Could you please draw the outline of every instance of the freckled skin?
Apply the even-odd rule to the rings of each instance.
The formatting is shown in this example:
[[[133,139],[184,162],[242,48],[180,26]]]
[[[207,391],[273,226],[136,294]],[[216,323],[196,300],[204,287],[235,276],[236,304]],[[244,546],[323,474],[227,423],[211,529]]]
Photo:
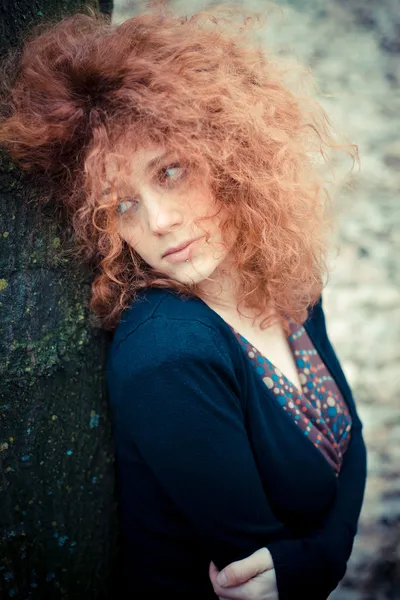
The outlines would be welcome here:
[[[216,218],[217,207],[214,199],[209,191],[185,185],[185,168],[180,165],[179,158],[165,156],[161,146],[137,150],[133,155],[128,179],[133,193],[117,194],[120,201],[119,207],[118,230],[122,238],[153,268],[182,283],[199,283],[214,274],[217,268],[221,266],[228,256],[230,245],[223,239],[220,226],[223,212]],[[201,237],[191,249],[188,262],[171,263],[163,258],[164,251],[181,243]],[[157,159],[161,160],[156,171],[150,169],[151,162]],[[112,174],[112,165],[109,165],[109,173]]]

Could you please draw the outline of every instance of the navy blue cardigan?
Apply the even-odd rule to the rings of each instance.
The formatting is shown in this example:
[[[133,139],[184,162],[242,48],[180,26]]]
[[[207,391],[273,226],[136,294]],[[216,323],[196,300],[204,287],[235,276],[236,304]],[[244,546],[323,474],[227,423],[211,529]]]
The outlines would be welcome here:
[[[266,546],[273,556],[280,600],[325,600],[344,575],[352,547],[362,503],[366,476],[366,451],[362,436],[362,427],[350,389],[327,336],[321,301],[313,308],[305,325],[307,332],[338,385],[350,409],[353,423],[350,442],[339,478],[322,455],[281,407],[251,365],[230,328],[218,314],[197,298],[183,299],[170,290],[148,289],[124,313],[115,333],[107,361],[107,382],[114,415],[114,426],[124,547],[121,571],[124,589],[140,598],[209,599],[216,598],[208,576],[208,564],[212,559],[219,569]]]

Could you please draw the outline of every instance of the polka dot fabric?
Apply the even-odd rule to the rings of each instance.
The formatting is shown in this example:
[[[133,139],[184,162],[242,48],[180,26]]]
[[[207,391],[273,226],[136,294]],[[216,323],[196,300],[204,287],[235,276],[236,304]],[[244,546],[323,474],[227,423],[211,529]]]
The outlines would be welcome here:
[[[232,327],[231,328],[256,371],[268,388],[274,395],[280,406],[288,413],[295,423],[327,460],[338,476],[342,464],[343,456],[350,440],[351,418],[347,407],[337,386],[313,345],[304,327],[290,322],[291,333],[288,339],[296,364],[302,388],[302,393],[263,355]]]

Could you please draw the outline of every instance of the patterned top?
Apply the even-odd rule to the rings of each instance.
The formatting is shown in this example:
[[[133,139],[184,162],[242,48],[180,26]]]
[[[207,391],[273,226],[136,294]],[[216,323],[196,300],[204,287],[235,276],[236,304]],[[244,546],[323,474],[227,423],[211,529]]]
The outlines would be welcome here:
[[[262,378],[265,384],[275,395],[277,401],[310,440],[320,451],[338,475],[340,471],[344,454],[350,441],[351,421],[350,413],[336,384],[316,350],[303,326],[290,322],[290,329],[291,333],[288,339],[290,347],[294,356],[302,388],[302,393],[274,365],[231,326],[232,330],[256,371]]]

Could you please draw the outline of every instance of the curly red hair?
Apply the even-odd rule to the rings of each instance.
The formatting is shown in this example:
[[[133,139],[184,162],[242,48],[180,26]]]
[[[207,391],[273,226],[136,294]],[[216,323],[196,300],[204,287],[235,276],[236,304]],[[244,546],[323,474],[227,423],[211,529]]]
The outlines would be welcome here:
[[[117,26],[90,10],[40,27],[32,32],[19,53],[9,60],[7,93],[3,93],[0,142],[23,168],[44,174],[73,225],[76,254],[91,263],[95,269],[91,305],[105,329],[114,329],[124,308],[133,301],[138,290],[150,286],[171,288],[188,296],[197,294],[196,286],[182,284],[153,271],[117,233],[114,203],[100,201],[104,190],[106,160],[111,156],[124,163],[133,149],[151,143],[179,152],[195,174],[204,173],[218,203],[229,215],[223,226],[227,232],[235,228],[238,236],[230,254],[239,274],[240,301],[262,313],[271,301],[278,315],[301,323],[306,317],[306,310],[320,297],[326,271],[326,207],[329,193],[317,159],[327,160],[328,149],[339,148],[357,159],[357,146],[337,143],[333,127],[323,108],[310,96],[296,95],[285,81],[290,72],[286,63],[249,42],[249,18],[239,28],[234,22],[237,10],[217,8],[188,17],[176,16],[164,8],[145,11]]]

